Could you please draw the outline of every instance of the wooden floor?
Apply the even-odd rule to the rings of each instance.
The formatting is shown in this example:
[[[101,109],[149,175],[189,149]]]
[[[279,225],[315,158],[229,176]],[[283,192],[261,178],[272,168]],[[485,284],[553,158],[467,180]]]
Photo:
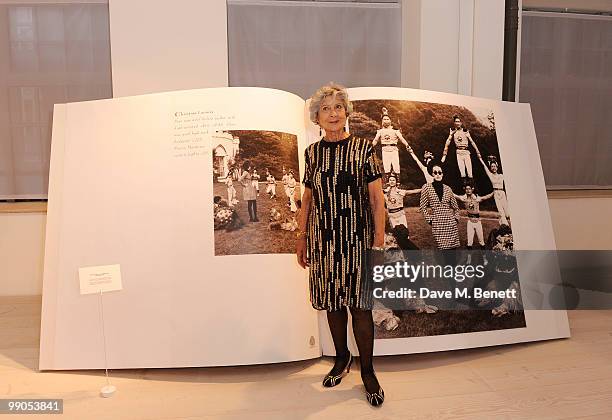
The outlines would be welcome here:
[[[381,408],[371,408],[365,400],[358,370],[353,369],[340,385],[332,389],[324,389],[319,382],[332,365],[330,357],[312,361],[244,367],[121,370],[111,372],[112,383],[117,386],[117,394],[108,400],[98,396],[105,382],[102,371],[37,372],[41,297],[0,297],[0,398],[64,398],[64,418],[85,419],[302,419],[320,418],[337,419],[401,419],[418,418],[441,419],[612,419],[612,311],[574,311],[569,313],[572,338],[568,339],[466,350],[414,355],[379,357],[375,361],[379,379],[385,390],[386,400]]]

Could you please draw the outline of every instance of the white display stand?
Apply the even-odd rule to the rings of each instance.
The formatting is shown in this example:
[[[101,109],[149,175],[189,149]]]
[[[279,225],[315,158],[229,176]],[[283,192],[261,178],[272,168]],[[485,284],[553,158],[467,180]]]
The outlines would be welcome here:
[[[101,388],[101,396],[107,398],[112,396],[116,391],[116,387],[110,383],[110,379],[108,371],[108,362],[107,351],[106,338],[104,316],[103,303],[103,299],[102,297],[103,293],[100,289],[99,296],[100,318],[101,319],[103,343],[104,349],[104,361],[105,371],[106,385]]]

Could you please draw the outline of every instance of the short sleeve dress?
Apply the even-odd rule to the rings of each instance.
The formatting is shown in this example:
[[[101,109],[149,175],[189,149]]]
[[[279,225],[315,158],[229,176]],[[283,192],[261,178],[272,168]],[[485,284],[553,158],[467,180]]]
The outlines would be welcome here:
[[[371,246],[374,234],[374,223],[369,201],[368,184],[382,176],[379,162],[369,141],[351,135],[344,140],[332,142],[323,139],[308,146],[305,152],[305,171],[303,181],[304,185],[312,189],[312,201],[307,228],[307,247],[310,259],[309,288],[312,307],[318,310],[336,311],[345,306],[363,309],[372,309],[371,291],[366,286],[367,280],[366,259],[367,251]]]

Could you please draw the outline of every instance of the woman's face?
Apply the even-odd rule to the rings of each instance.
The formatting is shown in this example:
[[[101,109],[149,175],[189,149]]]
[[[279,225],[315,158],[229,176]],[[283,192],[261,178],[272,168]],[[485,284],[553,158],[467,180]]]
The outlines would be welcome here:
[[[454,125],[456,129],[457,129],[461,128],[462,124],[461,120],[458,118],[457,117],[454,121]]]
[[[434,166],[432,169],[432,175],[435,181],[441,181],[443,177],[443,172],[441,167],[439,166]]]
[[[319,125],[328,133],[338,132],[342,131],[345,126],[347,118],[346,112],[343,101],[339,99],[337,96],[327,96],[321,102],[318,114]]]
[[[498,169],[498,167],[496,163],[492,163],[490,166],[492,174],[493,173],[497,173]]]
[[[389,186],[393,187],[396,186],[397,182],[396,178],[393,176],[391,177],[389,177],[388,182],[389,182]]]

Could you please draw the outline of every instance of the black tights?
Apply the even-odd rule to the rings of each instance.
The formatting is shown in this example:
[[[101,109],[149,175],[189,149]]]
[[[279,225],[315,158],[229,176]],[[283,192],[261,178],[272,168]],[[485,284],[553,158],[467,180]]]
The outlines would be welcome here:
[[[374,373],[373,362],[374,327],[372,315],[372,311],[354,308],[350,308],[352,317],[352,326],[360,357],[361,374],[366,390],[372,393],[379,391],[379,385]],[[346,307],[342,307],[342,309],[335,311],[327,311],[327,317],[336,352],[335,364],[331,372],[332,375],[339,375],[348,362],[349,352],[347,344],[347,333],[348,313]]]

